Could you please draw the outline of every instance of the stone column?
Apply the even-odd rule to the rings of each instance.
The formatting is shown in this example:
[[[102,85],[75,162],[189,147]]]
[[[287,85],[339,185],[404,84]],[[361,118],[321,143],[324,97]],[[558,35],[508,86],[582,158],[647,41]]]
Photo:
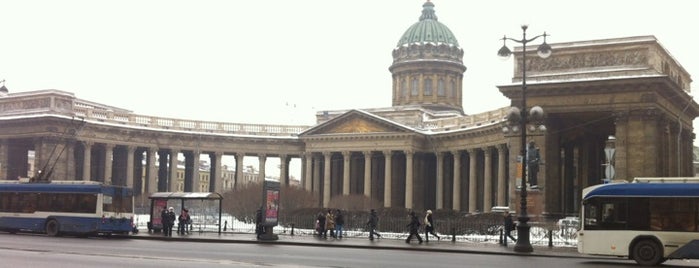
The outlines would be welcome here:
[[[280,179],[279,177],[280,182],[280,186],[286,186],[289,184],[288,175],[288,156],[283,154],[279,156],[280,160]]]
[[[313,188],[312,184],[313,180],[313,168],[312,170],[313,164],[313,154],[310,152],[306,152],[304,155],[305,162],[305,166],[304,173],[305,171],[304,178],[303,178],[305,190],[311,192]]]
[[[192,186],[192,191],[195,192],[205,192],[201,189],[202,185],[199,168],[200,162],[200,158],[201,152],[197,150],[196,150],[192,152],[193,163],[191,172]],[[211,177],[210,175],[209,182],[211,182]]]
[[[126,166],[126,186],[132,188],[133,188],[134,182],[134,162],[135,146],[129,145],[127,145],[126,148],[127,155]]]
[[[461,155],[460,151],[452,151],[454,164],[453,167],[453,181],[452,198],[453,202],[452,205],[452,209],[456,211],[461,211]]]
[[[331,189],[330,185],[331,181],[331,159],[332,153],[330,152],[323,152],[324,160],[324,165],[323,188],[323,207],[328,207],[330,201],[331,195]]]
[[[259,167],[259,172],[258,181],[259,183],[263,183],[265,181],[266,175],[266,154],[258,154],[259,164],[258,169]]]
[[[173,192],[177,192],[179,191],[177,174],[178,168],[178,158],[179,150],[174,148],[172,148],[170,152],[169,170],[168,191]]]
[[[234,183],[234,189],[240,187],[241,184],[243,184],[242,180],[244,179],[243,174],[244,166],[243,162],[245,155],[246,154],[241,152],[235,154],[236,166],[236,173]]]
[[[4,178],[13,180],[17,179],[15,175],[13,178],[9,178],[8,171],[9,160],[8,155],[8,149],[9,151],[7,139],[0,139],[0,178]]]
[[[351,152],[347,151],[343,151],[342,153],[343,159],[343,175],[342,194],[346,196],[350,194],[350,168]]]
[[[492,155],[491,148],[484,148],[484,181],[483,212],[490,212],[492,207],[492,158],[491,160]]]
[[[470,159],[469,186],[469,213],[474,213],[477,209],[477,156],[476,149],[468,149],[469,159]]]
[[[371,198],[372,182],[371,174],[372,158],[372,152],[370,151],[365,151],[364,153],[363,151],[364,159],[364,195],[367,197]]]
[[[384,195],[384,207],[390,207],[392,206],[391,202],[392,196],[391,194],[392,190],[392,153],[389,149],[383,152],[385,158],[385,162]]]
[[[157,177],[157,169],[155,164],[156,162],[156,155],[158,151],[158,148],[150,147],[149,146],[147,154],[148,159],[147,162],[147,176],[146,181],[147,179],[147,185],[148,193],[153,193],[158,192],[158,185],[156,181]]]
[[[322,183],[321,178],[321,168],[320,164],[321,160],[320,158],[314,158],[316,157],[312,158],[314,162],[313,167],[313,179],[314,177],[312,191],[317,194],[318,200],[322,200],[321,192],[322,194],[321,187]]]
[[[406,172],[405,170],[406,178],[405,206],[408,210],[413,208],[414,181],[413,180],[413,168],[414,152],[409,150],[404,152],[406,156]]]
[[[628,178],[629,174],[627,161],[629,147],[628,149],[629,122],[629,114],[625,112],[614,113],[615,117],[615,135],[616,139],[615,144],[615,178]]]
[[[507,189],[506,178],[506,157],[507,147],[504,143],[497,146],[498,160],[498,175],[497,205],[500,206],[504,206],[508,205],[506,198]]]
[[[105,152],[104,150],[105,155],[104,160],[105,164],[104,175],[104,184],[109,185],[113,184],[112,183],[112,179],[113,161],[113,150],[115,145],[113,144],[105,144]]]
[[[210,154],[209,153],[209,157],[214,159],[213,163],[216,165],[210,168],[210,183],[213,183],[213,191],[217,193],[222,193],[224,189],[223,166],[222,160],[223,152],[214,152]]]
[[[77,141],[71,140],[66,140],[65,145],[65,150],[63,154],[65,155],[65,163],[64,167],[65,171],[65,177],[69,180],[77,180],[76,171],[76,167],[75,150],[77,145]]]
[[[83,170],[82,174],[83,178],[82,177],[83,181],[90,181],[91,179],[91,155],[92,145],[95,143],[88,141],[84,141],[83,144],[84,148],[83,155]]]
[[[437,159],[436,168],[436,191],[435,195],[436,199],[436,205],[435,209],[442,209],[443,207],[444,195],[443,197],[444,191],[444,171],[443,173],[444,165],[444,155],[440,152],[436,152],[436,161]]]

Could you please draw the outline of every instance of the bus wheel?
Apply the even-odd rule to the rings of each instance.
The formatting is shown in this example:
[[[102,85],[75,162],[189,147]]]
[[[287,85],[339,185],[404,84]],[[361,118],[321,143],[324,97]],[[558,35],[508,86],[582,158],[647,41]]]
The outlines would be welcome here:
[[[663,260],[663,254],[661,249],[657,242],[649,239],[645,239],[637,242],[633,248],[633,259],[639,264],[645,266],[652,266],[660,264]]]
[[[54,219],[49,219],[51,220],[48,220],[45,226],[46,231],[47,235],[51,236],[55,236],[54,237],[59,235],[59,225],[58,221]]]

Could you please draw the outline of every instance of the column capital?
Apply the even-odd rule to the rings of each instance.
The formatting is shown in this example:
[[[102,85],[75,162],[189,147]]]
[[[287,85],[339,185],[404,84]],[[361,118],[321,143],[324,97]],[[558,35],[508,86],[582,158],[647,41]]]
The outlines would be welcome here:
[[[473,154],[479,149],[477,148],[467,148],[466,150],[469,154]]]
[[[383,150],[382,153],[386,156],[388,156],[392,154],[392,150]]]
[[[332,156],[333,152],[329,151],[323,151],[322,154],[323,156],[328,157]]]
[[[504,151],[508,149],[508,148],[507,144],[499,144],[495,146],[498,151]]]
[[[349,151],[343,151],[341,152],[343,156],[343,157],[347,157],[351,155],[351,152]]]
[[[365,157],[370,156],[372,155],[372,151],[364,151],[362,152]]]

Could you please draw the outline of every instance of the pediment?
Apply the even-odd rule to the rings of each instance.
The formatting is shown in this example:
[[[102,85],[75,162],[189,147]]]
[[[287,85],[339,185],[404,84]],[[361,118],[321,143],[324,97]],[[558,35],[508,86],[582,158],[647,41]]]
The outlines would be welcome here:
[[[341,134],[351,134],[380,133],[402,133],[411,132],[406,127],[374,115],[356,110],[352,110],[327,122],[317,126],[302,134],[303,135]]]

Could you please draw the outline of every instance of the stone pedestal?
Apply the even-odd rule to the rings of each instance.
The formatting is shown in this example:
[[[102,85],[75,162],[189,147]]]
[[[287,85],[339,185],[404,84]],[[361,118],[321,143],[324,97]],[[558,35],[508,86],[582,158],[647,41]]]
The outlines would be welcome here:
[[[527,190],[527,212],[531,222],[536,222],[540,220],[542,213],[545,209],[543,200],[543,192],[540,190]],[[517,215],[520,215],[521,207],[521,197],[519,189],[516,193],[516,200],[515,204],[516,210]]]

